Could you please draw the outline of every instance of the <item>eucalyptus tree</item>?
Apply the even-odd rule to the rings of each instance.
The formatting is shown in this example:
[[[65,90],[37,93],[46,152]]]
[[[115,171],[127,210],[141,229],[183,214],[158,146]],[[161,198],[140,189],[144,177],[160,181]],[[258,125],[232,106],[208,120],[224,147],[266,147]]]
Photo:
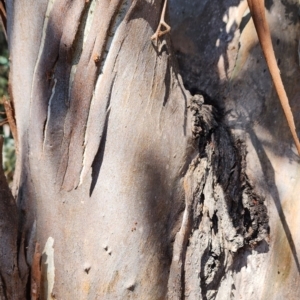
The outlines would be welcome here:
[[[299,158],[271,81],[257,38],[256,32],[245,1],[230,0],[214,1],[168,0],[167,16],[161,15],[165,1],[133,0],[72,1],[68,0],[14,1],[6,0],[7,32],[10,54],[10,97],[15,115],[18,154],[13,189],[15,200],[1,209],[2,215],[11,208],[13,221],[8,230],[10,242],[1,256],[2,298],[14,299],[167,299],[296,299],[300,287],[295,282],[299,276],[298,245],[298,224]],[[297,110],[299,69],[297,54],[299,25],[298,4],[291,1],[275,1],[265,6],[275,51],[298,129],[300,125]],[[161,21],[165,34],[151,40]],[[12,263],[5,265],[6,256],[11,257]]]

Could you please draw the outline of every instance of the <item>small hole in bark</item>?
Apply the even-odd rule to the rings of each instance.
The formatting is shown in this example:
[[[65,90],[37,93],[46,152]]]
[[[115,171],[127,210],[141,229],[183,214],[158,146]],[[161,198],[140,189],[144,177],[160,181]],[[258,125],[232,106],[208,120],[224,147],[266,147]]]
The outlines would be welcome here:
[[[211,266],[211,269],[213,269],[217,266],[216,265],[215,261],[214,261]]]
[[[134,291],[135,287],[135,284],[131,284],[127,286],[127,289],[130,291]]]

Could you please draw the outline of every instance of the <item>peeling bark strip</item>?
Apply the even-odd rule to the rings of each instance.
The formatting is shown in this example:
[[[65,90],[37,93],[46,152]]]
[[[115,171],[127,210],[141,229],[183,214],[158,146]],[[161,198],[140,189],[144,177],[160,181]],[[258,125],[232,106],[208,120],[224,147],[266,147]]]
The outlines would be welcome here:
[[[34,252],[32,264],[31,269],[31,300],[36,300],[40,299],[40,295],[41,277],[41,258],[40,245],[37,243],[36,242],[35,248],[35,252]]]
[[[44,156],[52,155],[53,166],[57,170],[56,182],[58,186],[69,191],[78,187],[90,170],[102,139],[110,105],[110,98],[112,94],[114,85],[115,71],[119,53],[126,36],[125,32],[129,20],[126,15],[130,7],[133,12],[140,3],[127,0],[75,2],[71,1],[50,0],[46,8],[40,40],[40,44],[33,72],[30,96],[30,118],[33,129],[28,130],[28,138],[31,142],[31,146]]]
[[[68,97],[68,85],[71,68],[71,63],[74,52],[74,43],[79,26],[83,15],[88,4],[83,1],[70,1],[50,0],[46,8],[44,18],[43,26],[40,39],[40,43],[33,74],[30,98],[30,117],[32,129],[28,130],[28,137],[31,141],[31,147],[35,148],[39,151],[40,155],[44,152],[44,156],[55,147],[60,148],[56,145],[61,145],[63,137],[64,124],[68,108],[66,104]],[[57,166],[61,157],[60,151],[56,151],[53,161],[54,166]]]
[[[68,156],[63,156],[62,165],[65,170],[58,172],[64,174],[62,185],[64,189],[69,190],[76,188],[79,184],[81,178],[83,179],[82,169],[89,170],[94,157],[90,158],[87,168],[84,165],[87,156],[84,154],[89,134],[87,124],[89,122],[99,124],[100,130],[100,135],[96,149],[98,148],[101,138],[106,117],[106,110],[108,107],[113,79],[109,84],[105,84],[102,79],[103,73],[112,74],[119,50],[111,54],[110,50],[113,40],[121,45],[123,42],[115,38],[116,31],[127,12],[130,3],[128,0],[118,1],[115,0],[108,3],[99,2],[95,10],[95,14],[103,17],[100,24],[97,24],[99,18],[95,18],[91,26],[101,30],[92,44],[88,44],[89,40],[87,36],[87,46],[82,52],[78,65],[74,80],[70,95],[71,101],[65,124],[65,133],[63,145],[64,152]],[[101,113],[94,119],[89,120],[90,116],[90,106],[94,99],[96,93],[101,93],[104,95],[96,100],[101,102]],[[94,57],[95,55],[99,56],[99,63],[95,64]],[[105,18],[102,12],[107,11]],[[74,126],[74,119],[78,120]],[[88,82],[82,81],[84,77]],[[105,110],[103,115],[103,108]]]
[[[226,129],[218,119],[218,114],[212,106],[204,104],[203,97],[196,94],[192,99],[190,108],[194,114],[193,131],[194,137],[199,139],[199,154],[192,162],[184,178],[185,199],[186,205],[180,230],[177,234],[174,242],[173,255],[168,286],[168,293],[169,299],[200,299],[214,299],[216,295],[221,282],[233,262],[236,252],[247,245],[254,245],[268,236],[268,220],[267,211],[262,198],[255,193],[245,174],[245,148],[240,141],[234,142]]]
[[[124,19],[131,4],[130,0],[98,1],[72,1],[50,0],[45,10],[44,21],[40,39],[40,43],[33,74],[30,98],[30,117],[33,129],[28,132],[31,145],[44,155],[50,154],[54,156],[53,166],[57,166],[57,184],[68,190],[76,188],[90,169],[99,145],[91,145],[97,149],[91,154],[86,154],[86,149],[90,150],[89,137],[95,131],[93,123],[97,123],[98,143],[100,142],[106,118],[106,111],[113,80],[109,79],[103,79],[103,74],[113,74],[114,67],[122,41],[116,37],[117,30]],[[89,111],[100,106],[94,101],[101,102],[101,107],[96,113]],[[114,42],[119,45],[110,54],[110,48]],[[55,154],[52,149],[56,149]]]

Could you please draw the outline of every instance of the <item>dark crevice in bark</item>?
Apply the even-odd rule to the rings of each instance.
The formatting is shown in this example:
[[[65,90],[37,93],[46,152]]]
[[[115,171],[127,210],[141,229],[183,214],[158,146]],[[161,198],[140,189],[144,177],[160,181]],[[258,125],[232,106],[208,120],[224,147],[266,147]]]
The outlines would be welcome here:
[[[165,78],[164,83],[165,81],[165,95],[163,103],[163,106],[165,106],[169,98],[170,91],[171,75],[171,69],[169,60],[168,58],[167,62]]]
[[[59,53],[57,53],[57,55],[52,67],[46,74],[47,81],[49,82],[49,86],[51,86],[52,93],[50,95],[47,102],[48,109],[47,113],[46,118],[44,121],[43,128],[43,149],[44,151],[44,146],[46,142],[46,137],[48,124],[50,117],[51,105],[51,101],[53,98],[55,94],[55,90],[56,82],[54,78],[55,71],[57,63],[59,59]]]
[[[99,56],[99,60],[98,77],[102,72],[103,74],[103,70],[105,63],[106,59],[110,50],[113,39],[118,27],[123,20],[129,8],[130,2],[129,0],[122,0],[115,11],[114,15],[112,16],[106,36],[106,39],[101,50],[101,52]]]
[[[72,74],[72,69],[73,67],[78,65],[83,50],[84,38],[85,28],[87,25],[87,21],[89,14],[89,10],[93,1],[90,1],[86,2],[83,10],[82,10],[79,22],[79,25],[77,29],[77,32],[74,39],[72,43],[72,46],[70,50],[70,56],[69,56],[71,68],[71,72]],[[76,69],[73,73],[74,77],[70,74],[68,87],[69,91],[72,89],[73,81],[72,79],[74,79],[76,73]],[[69,106],[70,104],[70,93],[69,93],[67,98],[66,105]]]
[[[110,108],[112,93],[115,81],[115,77],[114,77],[111,84],[109,93],[107,101],[105,104],[105,112],[106,110],[105,120],[101,137],[98,139],[100,139],[99,146],[98,150],[93,159],[92,166],[91,164],[92,172],[92,180],[90,188],[90,196],[91,196],[96,185],[97,181],[100,171],[103,160],[105,147],[106,143],[106,138],[108,126],[108,122],[110,113]],[[80,171],[83,172],[83,170]],[[85,175],[84,173],[83,176]]]
[[[90,189],[90,198],[92,194],[96,185],[99,175],[101,167],[103,160],[105,149],[106,144],[106,140],[108,125],[109,116],[110,112],[108,112],[103,131],[103,136],[102,134],[101,140],[98,151],[94,159],[92,166],[92,179]]]
[[[202,294],[202,299],[215,299],[223,278],[235,259],[237,251],[249,245],[253,247],[259,242],[267,238],[269,232],[267,211],[262,197],[257,194],[246,176],[246,149],[242,141],[233,137],[230,132],[223,124],[220,112],[214,106],[206,104],[203,96],[197,94],[192,97],[190,107],[193,116],[192,133],[198,144],[199,154],[192,162],[185,176],[186,207],[183,216],[182,226],[175,239],[172,264],[169,279],[169,299],[176,299],[192,298],[198,294]]]

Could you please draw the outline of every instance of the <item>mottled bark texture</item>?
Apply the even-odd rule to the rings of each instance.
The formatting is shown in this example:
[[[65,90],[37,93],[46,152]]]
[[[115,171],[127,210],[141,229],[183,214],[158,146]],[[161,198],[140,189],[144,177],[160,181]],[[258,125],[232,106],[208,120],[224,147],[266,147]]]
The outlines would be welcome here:
[[[234,141],[241,141],[245,148],[238,147],[238,153],[246,159],[241,161],[241,168],[247,183],[266,205],[269,218],[270,231],[269,246],[265,242],[261,242],[253,249],[245,247],[235,253],[233,263],[227,265],[226,274],[223,278],[217,292],[215,299],[295,299],[299,297],[300,287],[297,283],[300,278],[299,252],[300,246],[299,229],[300,221],[299,208],[300,173],[299,158],[276,94],[258,41],[256,32],[248,10],[246,1],[227,0],[217,1],[197,1],[170,0],[170,13],[171,37],[185,87],[192,91],[201,91],[210,96],[214,107],[221,109],[225,127],[230,130]],[[300,101],[299,34],[300,30],[298,1],[265,1],[266,14],[270,27],[275,53],[294,116],[299,136],[300,128]],[[190,293],[186,293],[186,298],[193,299],[194,284],[185,284],[187,292],[191,286]],[[211,275],[207,276],[202,266],[198,277],[210,279]],[[202,286],[214,297],[214,291],[209,291],[214,282]],[[204,254],[197,264],[206,262]],[[192,255],[190,269],[195,267]],[[204,241],[210,238],[205,236]]]
[[[281,253],[277,238],[271,239],[271,248],[267,245],[269,230],[269,212],[271,216],[271,234],[278,231],[290,261],[289,274],[285,273],[289,285],[297,270],[292,259],[297,259],[294,237],[282,210],[272,158],[275,154],[284,160],[289,159],[294,173],[299,169],[297,157],[291,147],[277,146],[279,140],[270,134],[265,144],[261,140],[273,115],[272,90],[266,70],[264,82],[258,81],[257,72],[266,68],[257,47],[252,49],[257,41],[247,41],[255,34],[242,36],[249,26],[245,2],[231,1],[170,1],[169,8],[173,34],[162,37],[157,45],[150,40],[158,24],[163,1],[131,0],[69,0],[11,1],[7,2],[8,15],[8,37],[11,54],[11,82],[19,140],[19,152],[14,188],[20,215],[22,233],[19,239],[23,241],[27,264],[35,269],[41,278],[40,283],[33,279],[29,285],[31,296],[38,290],[41,299],[270,299],[270,289],[263,286],[276,282],[282,289],[282,295],[288,291],[277,274],[281,268],[265,268]],[[279,109],[275,118],[286,127],[285,146],[292,142]],[[41,273],[37,267],[36,241],[41,247]],[[281,220],[275,216],[271,201],[273,196]],[[263,123],[255,122],[265,109],[267,115]],[[265,102],[259,99],[264,89]],[[291,25],[295,31],[298,27],[298,22]]]
[[[197,95],[192,98],[190,109],[193,113],[193,119],[194,125],[192,130],[195,138],[199,139],[199,153],[191,162],[184,178],[185,200],[185,209],[180,230],[176,235],[173,252],[173,258],[169,280],[169,299],[176,299],[188,298],[193,299],[215,299],[222,281],[235,260],[237,251],[248,246],[253,246],[268,236],[268,218],[263,199],[254,192],[246,174],[245,147],[240,140],[234,140],[223,124],[216,110],[210,105],[205,105],[203,97]]]
[[[20,252],[18,253],[19,248],[18,237],[18,213],[17,206],[9,188],[2,167],[0,169],[0,215],[1,213],[0,222],[0,300],[10,299],[14,300],[25,299],[26,288],[27,278],[28,280],[27,266],[24,259],[24,253],[21,248]],[[0,141],[0,148],[2,151],[3,139],[1,136]],[[2,166],[2,156],[0,157],[0,163]]]

